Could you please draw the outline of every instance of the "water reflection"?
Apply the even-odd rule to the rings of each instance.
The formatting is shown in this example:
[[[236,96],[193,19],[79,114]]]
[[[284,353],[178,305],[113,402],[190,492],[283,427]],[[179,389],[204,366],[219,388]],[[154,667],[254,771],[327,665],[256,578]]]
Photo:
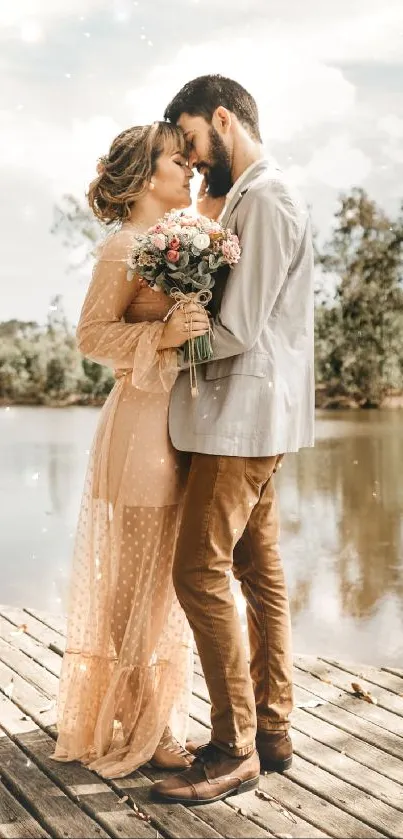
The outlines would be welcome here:
[[[277,480],[282,518],[282,549],[288,579],[296,650],[401,665],[403,640],[403,414],[388,412],[318,414],[316,448],[287,458]],[[0,459],[1,541],[0,586],[1,601],[59,611],[65,603],[72,546],[87,456],[98,414],[94,409],[70,409],[14,408],[1,411]]]
[[[403,415],[368,411],[363,414],[323,414],[318,417],[317,429],[319,438],[314,452],[304,451],[297,456],[290,457],[278,480],[282,512],[283,536],[283,553],[288,573],[295,634],[300,649],[313,651],[314,637],[322,651],[334,654],[354,655],[360,659],[400,660],[403,647],[403,437]]]

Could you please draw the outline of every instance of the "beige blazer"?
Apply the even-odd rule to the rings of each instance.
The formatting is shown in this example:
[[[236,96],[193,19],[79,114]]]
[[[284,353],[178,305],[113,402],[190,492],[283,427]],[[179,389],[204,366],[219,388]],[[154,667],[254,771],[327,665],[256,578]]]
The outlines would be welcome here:
[[[265,456],[294,451],[314,444],[314,271],[313,250],[308,211],[300,196],[288,183],[283,173],[270,161],[262,160],[253,168],[232,197],[221,222],[238,234],[242,250],[240,262],[229,273],[218,314],[213,323],[214,360],[198,367],[199,397],[191,397],[188,371],[181,372],[172,391],[169,416],[169,427],[172,443],[178,450],[232,456]]]

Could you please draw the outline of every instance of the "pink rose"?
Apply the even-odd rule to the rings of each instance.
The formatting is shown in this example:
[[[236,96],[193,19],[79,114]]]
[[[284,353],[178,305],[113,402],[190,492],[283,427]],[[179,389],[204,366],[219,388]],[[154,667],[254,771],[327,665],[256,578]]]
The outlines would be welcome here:
[[[170,240],[169,245],[170,249],[173,250],[179,250],[180,246],[180,241],[178,237],[175,236]]]
[[[179,261],[180,255],[178,251],[179,250],[175,250],[171,249],[173,250],[168,250],[167,254],[167,258],[170,262],[175,263]]]
[[[165,250],[166,246],[166,240],[165,236],[161,233],[157,233],[153,235],[152,235],[150,240],[152,245],[158,249],[161,250]]]
[[[224,241],[221,246],[221,250],[223,255],[227,262],[231,265],[235,264],[239,261],[240,255],[240,248],[236,241]]]
[[[159,223],[154,226],[150,228],[148,232],[151,233],[158,233],[162,232],[162,227]]]

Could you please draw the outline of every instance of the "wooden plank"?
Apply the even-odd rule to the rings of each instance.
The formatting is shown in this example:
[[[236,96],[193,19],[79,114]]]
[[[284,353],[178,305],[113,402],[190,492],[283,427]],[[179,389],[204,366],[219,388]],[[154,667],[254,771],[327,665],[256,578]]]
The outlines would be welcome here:
[[[21,711],[11,702],[7,700],[1,704],[1,724],[9,736],[39,768],[73,800],[80,803],[82,809],[104,827],[111,837],[126,837],[132,839],[154,839],[156,830],[138,817],[138,813],[130,807],[99,777],[78,762],[59,763],[51,759],[55,745],[54,740],[37,726],[30,717],[21,718]]]
[[[37,641],[30,636],[25,631],[20,629],[4,618],[0,616],[0,637],[10,645],[19,649],[51,673],[57,677],[60,675],[62,661],[60,655],[46,647],[41,643]]]
[[[28,682],[39,688],[42,692],[50,698],[57,696],[58,686],[58,678],[49,672],[23,652],[0,639],[0,660]]]
[[[365,824],[360,820],[342,810],[332,802],[312,792],[304,786],[292,780],[289,774],[281,775],[274,773],[265,775],[261,778],[260,789],[270,797],[273,803],[273,808],[282,807],[295,816],[301,816],[307,821],[331,837],[349,839],[372,839],[384,835]]]
[[[295,839],[327,839],[330,834],[304,820],[298,815],[287,810],[286,806],[281,803],[278,798],[269,800],[260,798],[255,790],[254,794],[248,793],[227,799],[227,803],[237,811],[239,807],[253,823],[262,826],[269,825],[277,837],[295,837]]]
[[[206,727],[210,728],[210,707],[205,700],[193,693],[191,703],[191,714],[194,719]]]
[[[306,734],[311,738],[330,747],[338,752],[351,758],[357,762],[374,770],[389,779],[403,785],[403,761],[396,758],[380,749],[369,744],[358,737],[354,736],[335,726],[316,717],[304,710],[294,709],[292,716],[292,729],[300,731]]]
[[[380,669],[385,672],[392,674],[398,677],[403,679],[403,670],[402,668],[392,667],[386,667],[384,666],[380,668]]]
[[[303,688],[315,696],[324,700],[328,703],[349,712],[358,720],[366,720],[385,732],[382,737],[383,743],[382,747],[398,757],[403,757],[403,738],[396,731],[396,727],[403,722],[401,718],[379,707],[360,700],[345,692],[312,676],[308,671],[297,668],[294,675],[294,685]],[[323,711],[324,705],[317,710]]]
[[[7,785],[24,805],[44,826],[51,836],[62,839],[68,835],[79,839],[107,837],[107,833],[87,815],[50,780],[8,737],[4,736],[0,738],[0,752],[1,774]]]
[[[48,839],[49,835],[44,829],[22,806],[12,795],[0,781],[0,837],[3,839],[33,839]]]
[[[361,831],[360,836],[369,835],[363,831],[371,830],[372,834],[397,837],[401,834],[402,818],[401,812],[385,804],[374,797],[362,791],[358,794],[356,787],[337,778],[328,772],[308,762],[297,755],[294,759],[292,768],[288,771],[287,776],[303,787],[320,796],[335,806],[341,811],[358,820],[361,824]]]
[[[403,698],[380,687],[375,686],[361,677],[359,683],[362,688],[373,696],[377,704],[373,705],[365,703],[373,712],[371,719],[389,731],[393,731],[403,737]],[[358,680],[338,667],[330,666],[311,656],[294,656],[297,668],[311,674],[319,681],[329,683],[345,692],[356,701],[361,703],[365,700],[355,698],[351,683]]]
[[[21,609],[4,605],[0,605],[0,615],[7,619],[11,623],[18,627],[26,624],[28,635],[43,644],[44,646],[54,650],[62,656],[65,648],[65,639],[57,632],[49,628],[44,624],[32,616],[27,612]]]
[[[44,624],[44,625],[58,633],[65,638],[67,626],[67,620],[64,615],[53,613],[43,611],[24,607],[24,612],[25,612]]]
[[[401,742],[401,738],[354,714],[344,709],[342,701],[339,706],[335,703],[325,702],[325,704],[317,707],[304,710],[304,712],[316,718],[328,723],[346,733],[361,739],[364,742],[383,751],[401,761],[403,758],[403,751]]]
[[[8,698],[12,698],[13,703],[21,710],[23,715],[26,714],[30,715],[40,727],[45,728],[49,726],[54,726],[56,722],[56,709],[54,700],[49,701],[49,698],[42,693],[39,689],[27,682],[2,662],[0,662],[0,692]]]
[[[362,665],[354,662],[339,662],[333,659],[325,657],[319,659],[326,664],[343,670],[351,675],[351,681],[355,681],[363,679],[370,683],[403,697],[403,678],[387,672],[377,667],[366,664]]]
[[[338,752],[328,746],[313,739],[301,732],[293,730],[293,741],[295,753],[304,759],[329,772],[338,778],[356,787],[386,805],[383,809],[385,813],[385,818],[394,820],[396,815],[393,811],[397,809],[403,812],[403,786],[388,779],[376,771],[358,763],[346,755]],[[403,817],[399,816],[402,823]],[[394,808],[392,813],[389,809]]]

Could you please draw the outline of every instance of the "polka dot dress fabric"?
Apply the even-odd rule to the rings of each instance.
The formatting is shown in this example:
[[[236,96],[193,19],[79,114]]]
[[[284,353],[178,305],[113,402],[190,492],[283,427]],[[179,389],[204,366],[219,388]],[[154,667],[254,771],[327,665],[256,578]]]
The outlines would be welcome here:
[[[89,358],[114,368],[117,381],[103,408],[90,455],[76,537],[69,605],[67,643],[62,669],[58,710],[58,738],[54,758],[61,761],[80,760],[105,777],[123,777],[151,759],[167,725],[183,745],[186,739],[192,675],[192,639],[187,620],[176,599],[172,582],[172,565],[187,471],[187,458],[173,449],[168,436],[168,414],[169,394],[176,377],[176,351],[157,351],[170,301],[164,294],[150,290],[140,279],[127,279],[126,257],[133,235],[123,230],[108,238],[102,247],[77,328],[78,348]]]

